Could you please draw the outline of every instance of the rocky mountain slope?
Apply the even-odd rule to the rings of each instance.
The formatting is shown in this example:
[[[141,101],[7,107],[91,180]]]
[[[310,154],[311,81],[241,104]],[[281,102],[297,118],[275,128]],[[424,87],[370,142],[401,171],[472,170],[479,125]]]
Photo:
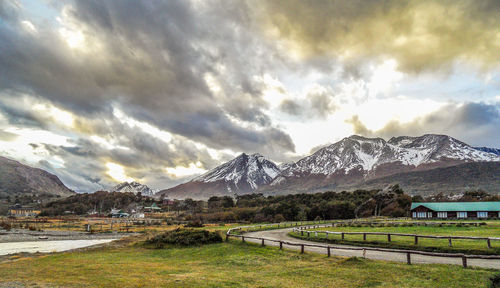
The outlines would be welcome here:
[[[44,196],[44,198],[57,197],[57,196],[64,197],[70,196],[75,194],[75,192],[66,187],[57,176],[41,169],[31,167],[10,159],[4,157],[0,157],[0,198],[6,198],[10,196],[21,196],[25,195],[36,196]]]
[[[135,182],[124,182],[117,185],[108,190],[110,191],[108,192],[131,192],[135,194],[141,193],[141,195],[146,196],[154,196],[155,192],[147,186],[134,181]]]
[[[217,167],[202,175],[188,182],[169,189],[161,191],[156,195],[171,198],[184,198],[189,197],[197,199],[206,199],[212,196],[216,196],[240,194],[251,193],[259,188],[268,184],[281,172],[277,165],[259,154],[248,155],[244,153],[234,159]]]

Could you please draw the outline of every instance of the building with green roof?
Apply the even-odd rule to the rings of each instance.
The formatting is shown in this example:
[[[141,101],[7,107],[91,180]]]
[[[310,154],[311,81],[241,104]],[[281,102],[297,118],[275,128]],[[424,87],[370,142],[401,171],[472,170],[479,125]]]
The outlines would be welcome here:
[[[412,218],[437,218],[444,219],[448,218],[469,219],[477,219],[500,218],[500,202],[416,202],[411,204],[411,212]]]

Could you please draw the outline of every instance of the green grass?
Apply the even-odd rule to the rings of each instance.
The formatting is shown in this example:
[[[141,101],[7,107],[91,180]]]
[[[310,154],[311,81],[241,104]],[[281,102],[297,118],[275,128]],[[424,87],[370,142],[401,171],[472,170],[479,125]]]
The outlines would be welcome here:
[[[6,286],[10,283],[20,283],[26,286],[36,285],[40,286],[81,287],[487,287],[489,280],[499,270],[479,269],[466,269],[453,265],[412,265],[356,258],[327,257],[320,255],[290,251],[282,251],[272,247],[261,247],[252,244],[231,241],[224,243],[188,248],[146,249],[140,245],[92,249],[82,252],[69,252],[39,257],[31,257],[0,263],[0,286]]]
[[[492,248],[488,248],[485,240],[452,240],[453,247],[448,247],[448,239],[432,239],[420,238],[415,246],[413,237],[397,236],[391,235],[391,242],[387,242],[387,236],[383,235],[367,235],[367,240],[363,241],[363,235],[345,235],[344,241],[341,240],[341,235],[330,234],[328,242],[332,243],[358,245],[385,247],[431,251],[450,252],[459,252],[475,254],[493,254],[500,255],[500,241],[491,241]],[[488,225],[478,226],[445,226],[441,227],[435,226],[386,227],[333,227],[310,229],[317,231],[352,232],[385,232],[414,234],[427,235],[454,236],[500,237],[500,221],[488,221]],[[312,232],[310,240],[315,240],[319,242],[325,242],[325,234],[319,234],[316,238]],[[306,233],[302,236],[298,233],[291,233],[291,236],[299,238],[307,238]]]

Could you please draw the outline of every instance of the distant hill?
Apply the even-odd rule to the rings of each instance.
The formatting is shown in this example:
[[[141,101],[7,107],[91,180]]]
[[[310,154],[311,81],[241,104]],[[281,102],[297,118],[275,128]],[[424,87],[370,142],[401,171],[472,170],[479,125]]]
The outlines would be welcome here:
[[[75,194],[75,192],[65,186],[57,176],[41,169],[31,167],[10,159],[4,157],[0,157],[0,198],[4,199],[10,196],[23,196],[27,195],[34,196],[45,196],[46,198],[55,197],[67,197]]]

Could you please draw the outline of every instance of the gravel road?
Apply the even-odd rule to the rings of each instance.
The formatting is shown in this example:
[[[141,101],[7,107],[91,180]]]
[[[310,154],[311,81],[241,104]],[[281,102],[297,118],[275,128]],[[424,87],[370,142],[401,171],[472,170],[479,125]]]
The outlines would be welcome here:
[[[316,242],[308,241],[294,238],[288,235],[292,230],[292,228],[285,229],[261,231],[246,233],[245,236],[261,237],[274,240],[279,240],[297,243],[320,244]],[[412,263],[426,263],[462,265],[462,259],[460,258],[419,255],[412,254],[411,259]],[[372,259],[402,262],[406,262],[406,253],[385,252],[375,251],[366,251],[366,258]],[[500,260],[488,259],[467,259],[468,266],[473,266],[487,268],[500,269]],[[353,256],[362,257],[362,251],[353,251],[347,250],[331,249],[331,254],[334,255],[351,257]],[[305,251],[323,254],[327,254],[327,250],[324,248],[312,247],[305,247]],[[296,250],[300,250],[300,246],[294,246],[284,245],[284,248]],[[266,245],[275,246],[279,246],[279,243],[273,242],[265,242]],[[261,240],[251,239],[244,239],[247,241],[257,243],[261,243]],[[354,246],[340,245],[334,245],[338,247],[352,247]]]

